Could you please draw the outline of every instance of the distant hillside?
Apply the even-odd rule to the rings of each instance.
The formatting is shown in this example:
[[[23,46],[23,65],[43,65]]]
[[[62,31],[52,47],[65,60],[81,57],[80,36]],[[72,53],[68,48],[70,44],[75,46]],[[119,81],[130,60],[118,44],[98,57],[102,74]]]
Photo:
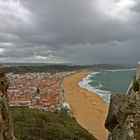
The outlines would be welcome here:
[[[15,136],[16,136],[17,140],[95,140],[97,139],[90,134],[77,123],[75,119],[68,116],[66,111],[64,110],[63,110],[60,112],[53,112],[55,113],[50,112],[46,112],[38,110],[31,109],[25,108],[19,108],[15,107],[10,109],[13,120],[13,124]]]
[[[94,71],[103,70],[114,69],[118,69],[133,68],[137,66],[133,65],[129,65],[115,64],[99,64],[83,66],[81,65],[74,65],[58,64],[50,64],[52,65],[46,64],[1,64],[0,67],[2,67],[6,73],[8,73],[12,72],[16,74],[20,74],[36,72],[45,72],[52,73],[68,71],[83,70],[89,69]]]
[[[53,73],[60,72],[69,71],[82,70],[87,68],[87,66],[76,66],[60,65],[45,65],[39,66],[32,65],[30,66],[2,66],[4,71],[7,73],[14,72],[12,73],[19,74],[17,73],[22,74],[26,73],[39,72],[44,72]]]

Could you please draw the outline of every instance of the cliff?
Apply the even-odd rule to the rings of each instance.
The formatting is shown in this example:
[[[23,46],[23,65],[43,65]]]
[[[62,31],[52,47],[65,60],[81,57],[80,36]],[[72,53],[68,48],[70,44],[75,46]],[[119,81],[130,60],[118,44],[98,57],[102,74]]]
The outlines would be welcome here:
[[[110,104],[109,111],[105,124],[105,126],[109,131],[110,132],[108,140],[140,140],[140,100],[135,100],[134,98],[127,95],[119,94],[115,94],[111,96],[111,100]]]
[[[9,85],[9,83],[5,76],[4,72],[1,69],[0,72],[0,140],[15,140],[14,136],[13,135],[12,129],[11,120],[8,107],[7,91],[7,89]]]
[[[115,94],[111,95],[109,110],[107,118],[105,122],[105,127],[108,129],[109,133],[108,140],[140,140],[140,61],[138,64],[138,68],[136,74],[136,79],[133,81],[128,89],[127,94]]]

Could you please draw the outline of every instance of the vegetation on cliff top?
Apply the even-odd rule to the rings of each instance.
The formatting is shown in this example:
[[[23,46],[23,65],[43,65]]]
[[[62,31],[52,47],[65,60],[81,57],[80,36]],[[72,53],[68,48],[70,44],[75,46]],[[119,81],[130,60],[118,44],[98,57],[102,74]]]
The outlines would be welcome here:
[[[136,80],[134,80],[133,83],[133,90],[136,91],[134,92],[139,91],[139,82]]]
[[[79,125],[74,118],[69,117],[66,111],[64,110],[63,110],[60,112],[46,112],[39,110],[24,108],[12,107],[10,109],[13,120],[13,126],[15,135],[17,139],[18,140],[96,140],[96,138],[95,138]]]

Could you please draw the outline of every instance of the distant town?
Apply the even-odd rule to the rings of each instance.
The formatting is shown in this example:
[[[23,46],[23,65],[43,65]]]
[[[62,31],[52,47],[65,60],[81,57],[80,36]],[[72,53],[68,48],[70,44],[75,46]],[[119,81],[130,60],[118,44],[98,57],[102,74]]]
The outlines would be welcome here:
[[[65,92],[61,87],[61,83],[64,77],[65,77],[71,74],[76,71],[83,71],[87,70],[96,71],[108,69],[118,69],[122,68],[122,69],[131,67],[132,68],[131,66],[123,65],[100,64],[87,66],[71,65],[61,65],[33,64],[1,64],[1,66],[6,73],[7,77],[10,81],[10,85],[8,89],[8,93],[9,105],[12,106],[16,106],[32,108],[39,109],[46,111],[52,111],[59,110],[62,108],[66,108],[67,110],[71,110],[69,104],[65,102]]]
[[[45,111],[51,111],[60,110],[61,108],[65,108],[69,110],[70,110],[70,106],[66,103],[65,102],[65,95],[64,91],[61,87],[61,83],[64,77],[68,76],[69,75],[74,72],[62,72],[54,74],[46,73],[35,73],[19,74],[15,74],[11,73],[7,74],[7,76],[10,82],[10,87],[9,85],[8,93],[9,105],[12,106],[17,106],[26,107],[44,110]]]

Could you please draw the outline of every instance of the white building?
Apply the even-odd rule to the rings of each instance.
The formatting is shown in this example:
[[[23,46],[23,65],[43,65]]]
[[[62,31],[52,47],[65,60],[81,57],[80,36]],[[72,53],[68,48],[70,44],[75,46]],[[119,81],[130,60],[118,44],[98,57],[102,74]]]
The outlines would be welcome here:
[[[69,104],[65,102],[62,104],[62,105],[64,109],[69,110],[71,110],[71,108]]]

